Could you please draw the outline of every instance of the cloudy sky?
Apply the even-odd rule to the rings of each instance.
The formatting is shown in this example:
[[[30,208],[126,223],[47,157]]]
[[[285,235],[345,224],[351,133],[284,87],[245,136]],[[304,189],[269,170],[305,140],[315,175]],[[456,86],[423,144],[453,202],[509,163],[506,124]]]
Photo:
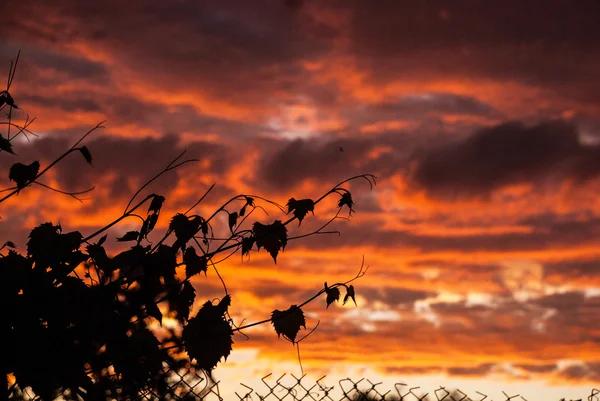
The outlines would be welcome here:
[[[440,384],[496,394],[518,392],[529,400],[587,397],[600,382],[600,119],[600,7],[597,1],[504,1],[501,6],[474,0],[454,1],[260,0],[250,1],[52,1],[4,0],[0,20],[0,72],[6,77],[11,60],[22,51],[11,93],[22,109],[14,118],[38,117],[31,128],[40,136],[15,143],[16,156],[3,153],[0,163],[5,172],[16,161],[40,160],[43,167],[100,120],[107,127],[85,140],[94,157],[93,169],[77,156],[63,161],[43,182],[70,191],[96,188],[83,203],[36,186],[0,205],[2,243],[9,238],[23,248],[28,230],[44,221],[60,222],[65,229],[91,233],[120,216],[134,191],[186,148],[186,157],[200,159],[163,177],[147,190],[167,197],[159,228],[165,230],[170,215],[186,210],[215,182],[216,186],[196,212],[207,215],[235,193],[258,194],[284,205],[290,197],[316,199],[341,180],[360,173],[373,173],[379,180],[373,192],[364,180],[350,185],[356,204],[354,217],[332,224],[342,235],[325,235],[292,241],[275,264],[265,252],[252,253],[248,261],[235,256],[219,266],[232,295],[234,318],[248,322],[268,317],[271,311],[302,302],[328,282],[344,281],[356,275],[363,256],[370,271],[355,284],[358,304],[326,308],[322,299],[307,307],[309,330],[320,321],[318,329],[300,345],[304,371],[315,378],[327,373],[333,381],[348,376],[421,384],[431,392]],[[269,372],[300,373],[295,349],[265,325],[236,336],[233,355],[214,374],[223,380],[248,383]],[[290,232],[296,235],[321,225],[332,216],[337,199],[330,198]],[[223,295],[218,278],[210,271],[207,277],[195,277],[200,302]],[[286,217],[265,203],[269,216],[257,210],[252,217],[264,223]],[[132,219],[110,231],[113,238],[138,227]],[[0,181],[9,188],[8,173]]]

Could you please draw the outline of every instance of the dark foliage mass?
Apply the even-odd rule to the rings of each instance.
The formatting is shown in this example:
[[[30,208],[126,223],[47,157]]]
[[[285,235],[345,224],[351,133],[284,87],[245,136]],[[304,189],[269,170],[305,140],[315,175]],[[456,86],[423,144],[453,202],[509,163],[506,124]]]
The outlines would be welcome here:
[[[227,258],[215,259],[218,254],[231,255],[239,251],[246,257],[263,249],[270,254],[275,262],[290,240],[286,226],[297,219],[300,224],[322,199],[330,195],[340,195],[338,205],[352,210],[353,204],[350,192],[341,185],[359,178],[374,184],[375,177],[369,174],[353,177],[338,184],[316,201],[309,199],[289,199],[287,212],[294,214],[285,221],[255,222],[245,229],[246,220],[261,206],[256,202],[276,205],[285,213],[283,207],[258,196],[240,195],[233,197],[207,218],[191,213],[210,191],[212,187],[187,211],[172,216],[167,230],[159,241],[150,242],[149,235],[154,231],[166,198],[158,194],[149,194],[138,202],[133,202],[146,186],[160,176],[193,160],[181,161],[182,153],[135,193],[121,216],[90,235],[66,230],[59,224],[43,222],[31,230],[25,248],[22,252],[9,240],[0,249],[0,304],[8,311],[0,322],[0,330],[3,340],[0,346],[0,377],[7,378],[0,397],[5,400],[27,386],[43,400],[51,400],[60,394],[83,400],[133,399],[147,389],[159,394],[169,384],[163,366],[190,366],[210,376],[212,370],[232,352],[234,333],[259,324],[271,323],[277,334],[297,345],[299,331],[306,328],[303,306],[325,293],[327,306],[340,299],[340,287],[345,289],[344,303],[354,298],[354,287],[348,284],[365,274],[363,266],[352,280],[325,287],[303,303],[272,312],[270,318],[240,327],[235,325],[229,314],[232,299],[216,265]],[[80,200],[77,195],[90,191],[68,192],[43,184],[40,179],[53,166],[72,153],[79,153],[87,164],[92,165],[92,150],[80,144],[98,125],[87,133],[62,155],[43,169],[39,161],[16,162],[10,169],[9,177],[16,185],[0,201],[4,202],[35,184]],[[16,65],[11,65],[8,88],[0,93],[0,111],[8,109],[7,134],[0,136],[0,149],[9,157],[17,156],[12,141],[16,136],[32,134],[29,119],[22,125],[15,123],[11,113],[16,106],[9,92]],[[206,300],[195,315],[191,313],[193,304],[202,300],[189,280],[200,273],[206,274],[212,267],[225,290],[221,300]],[[127,249],[111,254],[106,248],[111,240],[104,232],[129,217],[140,220],[139,229],[125,232],[113,240]],[[229,238],[215,238],[212,225],[214,217],[221,212],[228,213]],[[159,336],[150,328],[157,322],[161,325],[166,316],[178,320],[181,330],[168,330],[168,334]],[[303,235],[322,234],[325,227],[337,218],[337,214],[317,231]],[[138,211],[147,208],[146,216]]]

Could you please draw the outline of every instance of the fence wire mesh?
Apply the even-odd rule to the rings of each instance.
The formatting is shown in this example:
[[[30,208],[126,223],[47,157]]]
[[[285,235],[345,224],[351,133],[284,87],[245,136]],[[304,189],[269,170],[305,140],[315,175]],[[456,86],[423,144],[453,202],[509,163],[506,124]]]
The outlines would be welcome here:
[[[168,378],[160,388],[148,388],[140,392],[136,397],[126,399],[133,401],[190,401],[194,400],[207,401],[315,401],[493,401],[492,396],[475,390],[475,394],[468,394],[459,389],[440,387],[432,391],[425,392],[419,387],[411,386],[405,383],[395,383],[392,388],[386,389],[382,382],[374,383],[367,379],[354,380],[349,378],[343,379],[331,386],[326,384],[327,378],[324,376],[315,381],[309,380],[306,375],[298,377],[292,374],[285,374],[276,379],[270,374],[261,378],[260,388],[252,387],[240,382],[241,391],[235,391],[234,395],[225,400],[220,389],[220,381],[214,382],[203,373],[192,368],[175,369],[165,364],[164,375]],[[86,400],[82,396],[65,392],[53,400],[42,400],[28,388],[20,389],[17,384],[12,384],[9,400],[32,401]],[[501,401],[528,401],[525,395],[502,393]],[[586,401],[600,401],[600,390],[593,387]],[[107,395],[106,400],[121,400],[122,398]],[[583,399],[569,400],[562,398],[557,401],[584,401]]]

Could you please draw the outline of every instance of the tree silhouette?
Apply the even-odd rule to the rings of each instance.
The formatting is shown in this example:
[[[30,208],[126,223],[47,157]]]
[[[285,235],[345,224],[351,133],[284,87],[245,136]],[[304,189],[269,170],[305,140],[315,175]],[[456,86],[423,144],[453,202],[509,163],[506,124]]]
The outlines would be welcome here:
[[[23,388],[30,387],[39,398],[49,401],[60,395],[66,398],[90,400],[132,399],[147,389],[162,394],[170,383],[164,372],[165,363],[172,367],[189,366],[211,375],[212,370],[232,352],[234,333],[257,325],[271,323],[277,335],[297,345],[303,338],[298,338],[301,329],[307,329],[302,307],[325,294],[327,307],[341,298],[340,289],[345,291],[343,302],[355,301],[353,281],[363,276],[367,270],[362,263],[358,273],[348,281],[325,286],[308,299],[283,310],[275,310],[264,320],[240,326],[235,325],[229,314],[233,301],[216,266],[238,251],[245,257],[255,252],[269,252],[275,264],[290,241],[312,235],[333,233],[324,229],[345,210],[352,214],[354,204],[351,193],[343,186],[353,180],[364,179],[372,187],[376,178],[369,174],[352,177],[339,183],[316,200],[290,198],[285,208],[263,197],[247,194],[235,195],[207,217],[191,214],[213,189],[214,184],[186,211],[172,216],[167,230],[159,241],[153,243],[147,238],[157,225],[166,197],[152,193],[135,202],[149,184],[164,174],[196,160],[183,158],[185,151],[146,182],[132,197],[121,216],[90,235],[66,230],[60,225],[47,221],[32,229],[24,252],[19,252],[12,241],[7,241],[0,249],[0,304],[10,311],[1,320],[0,374],[5,380],[1,396],[16,399]],[[9,177],[16,185],[3,191],[9,193],[0,198],[2,203],[35,185],[82,200],[77,196],[92,191],[67,192],[39,181],[46,172],[72,153],[79,153],[91,166],[93,150],[81,145],[84,139],[103,125],[99,124],[85,134],[71,147],[46,167],[38,161],[17,162],[10,168]],[[18,157],[13,141],[19,135],[35,135],[29,127],[33,121],[27,117],[23,124],[16,123],[11,116],[16,105],[10,90],[19,56],[11,66],[6,90],[0,92],[0,111],[7,111],[7,120],[1,123],[6,129],[6,136],[0,133],[0,150],[6,152],[5,157]],[[297,220],[299,225],[328,196],[339,196],[337,213],[318,230],[294,237],[288,237],[287,225]],[[207,300],[193,317],[190,312],[195,301],[201,299],[189,279],[210,268],[215,272],[223,287],[224,295],[217,301]],[[111,254],[106,250],[108,229],[131,217],[140,220],[139,230],[126,232],[114,240],[131,246],[119,253]],[[271,222],[248,222],[255,211],[268,204],[278,206],[285,217]],[[176,318],[183,330],[171,329],[166,337],[159,339],[149,327],[155,320],[161,323],[165,315]],[[212,227],[218,213],[228,213],[228,238],[216,238]]]

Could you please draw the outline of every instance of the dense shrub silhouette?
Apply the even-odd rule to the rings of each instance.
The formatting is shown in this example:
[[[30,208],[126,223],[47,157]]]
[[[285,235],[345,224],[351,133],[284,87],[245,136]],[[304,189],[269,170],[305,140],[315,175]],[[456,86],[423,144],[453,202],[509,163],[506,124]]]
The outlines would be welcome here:
[[[171,217],[169,225],[161,240],[151,244],[148,238],[160,219],[168,219],[160,213],[167,199],[159,194],[149,194],[136,203],[134,201],[148,185],[160,176],[193,160],[182,160],[182,153],[132,195],[123,215],[88,236],[78,231],[70,231],[52,222],[44,222],[31,230],[25,250],[21,252],[8,240],[0,250],[0,302],[7,312],[1,321],[0,377],[5,378],[1,399],[17,398],[20,391],[28,386],[42,400],[51,400],[61,393],[66,398],[94,400],[135,398],[141,391],[150,389],[159,395],[168,386],[169,378],[164,372],[165,363],[172,367],[190,366],[209,373],[232,352],[234,332],[259,324],[272,324],[277,334],[297,345],[299,332],[306,324],[302,307],[323,294],[327,305],[340,300],[340,289],[346,292],[342,302],[355,301],[354,287],[349,283],[365,274],[363,266],[356,276],[347,282],[326,285],[308,300],[283,310],[274,310],[265,320],[237,327],[229,316],[232,300],[222,279],[224,294],[219,301],[206,301],[194,316],[189,315],[192,305],[202,297],[189,282],[192,277],[213,267],[218,276],[216,255],[230,255],[238,251],[246,256],[253,252],[269,252],[275,264],[290,240],[286,226],[298,219],[299,226],[324,198],[338,195],[338,213],[317,231],[302,236],[325,233],[324,229],[343,210],[353,211],[352,194],[342,186],[351,180],[364,179],[372,186],[376,178],[369,174],[353,177],[336,185],[317,200],[290,198],[286,209],[281,207],[285,220],[244,224],[261,203],[275,203],[261,197],[242,194],[232,198],[207,217],[190,214],[210,191],[212,187],[187,211]],[[93,150],[81,145],[84,138],[103,126],[99,123],[48,166],[42,166],[39,161],[19,161],[10,168],[9,177],[16,187],[6,189],[0,203],[10,201],[12,197],[37,185],[75,198],[89,191],[69,192],[48,186],[40,180],[47,171],[66,157],[80,154],[84,161],[93,164]],[[0,133],[0,157],[18,158],[13,140],[18,136],[31,134],[29,117],[21,125],[15,122],[11,114],[17,106],[10,91],[19,57],[10,67],[7,89],[0,93],[0,111],[7,112],[6,135]],[[128,217],[140,218],[139,230],[127,232],[115,240],[131,246],[117,255],[107,252],[107,230]],[[159,339],[148,326],[155,321],[161,322],[165,314],[174,317],[182,327]],[[215,238],[212,225],[218,213],[227,213],[230,236],[224,239]]]

